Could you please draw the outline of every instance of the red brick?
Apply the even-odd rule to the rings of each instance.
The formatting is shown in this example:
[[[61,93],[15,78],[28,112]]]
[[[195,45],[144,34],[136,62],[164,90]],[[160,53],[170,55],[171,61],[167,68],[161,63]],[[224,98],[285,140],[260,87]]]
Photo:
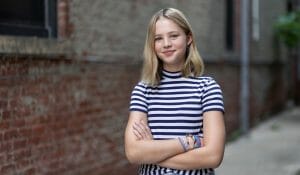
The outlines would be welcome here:
[[[18,133],[19,132],[15,129],[10,130],[4,131],[4,138],[3,139],[7,141],[7,140],[11,140],[17,137]]]
[[[21,161],[22,160],[30,157],[31,155],[31,150],[29,149],[23,149],[21,150],[15,151],[14,154],[14,161],[17,162]]]
[[[19,128],[18,131],[18,136],[21,138],[28,138],[32,136],[32,132],[31,128]],[[29,125],[28,127],[30,127]]]
[[[8,165],[3,165],[1,168],[1,173],[0,174],[13,174],[11,173],[15,172],[16,169],[14,164],[6,164]]]
[[[26,147],[27,145],[27,139],[23,139],[21,140],[15,140],[13,143],[13,148],[14,150],[18,150]]]
[[[4,130],[7,130],[10,127],[10,122],[9,121],[3,121],[3,120],[0,122],[0,131],[4,131]],[[2,118],[3,119],[3,118]]]
[[[32,175],[39,174],[37,173],[35,168],[31,168],[24,170],[24,175]]]
[[[38,145],[41,143],[41,137],[30,137],[28,140],[28,144],[33,145],[31,146]]]
[[[45,126],[46,125],[36,125],[32,127],[32,136],[40,136],[45,134],[45,129],[46,131]]]
[[[21,127],[25,126],[25,119],[23,118],[18,118],[14,120],[13,120],[10,125],[11,127],[16,128],[23,128]]]
[[[2,112],[2,119],[4,120],[8,120],[12,118],[13,116],[13,112],[14,114],[13,110],[6,108],[4,108]]]
[[[3,141],[0,143],[0,153],[6,153],[10,152],[13,148],[13,146],[11,142],[7,142]]]

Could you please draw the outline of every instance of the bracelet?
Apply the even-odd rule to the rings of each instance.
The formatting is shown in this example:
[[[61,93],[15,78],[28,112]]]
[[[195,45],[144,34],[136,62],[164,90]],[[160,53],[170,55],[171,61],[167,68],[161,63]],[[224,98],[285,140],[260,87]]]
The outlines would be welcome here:
[[[202,146],[201,141],[199,136],[195,135],[193,135],[194,144],[194,148],[200,148]]]
[[[186,138],[189,150],[190,148],[191,143],[189,143],[189,138],[188,140],[189,136],[192,140],[193,141],[194,141],[193,136],[194,135],[188,134],[187,133]],[[193,147],[192,146],[192,148],[193,148]]]
[[[188,151],[189,147],[188,142],[187,144],[187,140],[185,140],[181,137],[177,138],[179,139],[179,141],[181,144],[185,152]]]

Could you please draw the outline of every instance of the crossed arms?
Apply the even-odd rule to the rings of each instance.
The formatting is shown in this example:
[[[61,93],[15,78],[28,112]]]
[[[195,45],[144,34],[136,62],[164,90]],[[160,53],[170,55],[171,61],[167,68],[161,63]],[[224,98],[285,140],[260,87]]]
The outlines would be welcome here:
[[[125,133],[125,152],[128,159],[131,163],[142,164],[157,164],[164,167],[179,169],[189,169],[212,168],[218,167],[222,161],[225,147],[225,128],[223,116],[223,113],[218,111],[211,111],[203,113],[203,139],[204,145],[199,148],[191,149],[185,152],[179,140],[180,139],[158,140],[153,140],[152,137],[151,132],[147,124],[147,117],[145,113],[136,111],[132,111],[129,115],[129,119],[127,125]]]

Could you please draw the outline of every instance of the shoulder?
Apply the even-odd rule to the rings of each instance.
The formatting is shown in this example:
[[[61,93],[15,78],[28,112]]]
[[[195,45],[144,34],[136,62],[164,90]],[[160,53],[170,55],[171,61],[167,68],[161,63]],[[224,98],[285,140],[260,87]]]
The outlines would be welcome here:
[[[201,76],[197,77],[199,80],[200,81],[203,83],[208,83],[215,82],[215,79],[213,77],[207,76]]]
[[[152,88],[150,86],[145,83],[141,81],[137,83],[134,88],[133,91],[134,92],[138,91],[143,93],[147,92],[149,88]]]
[[[193,81],[196,81],[200,87],[207,87],[212,85],[216,85],[219,86],[219,85],[213,77],[207,76],[201,76],[197,77],[193,77],[191,78],[195,80]]]
[[[137,89],[142,89],[140,88],[145,89],[148,87],[147,84],[141,81],[140,81],[135,85],[134,89],[139,88]]]

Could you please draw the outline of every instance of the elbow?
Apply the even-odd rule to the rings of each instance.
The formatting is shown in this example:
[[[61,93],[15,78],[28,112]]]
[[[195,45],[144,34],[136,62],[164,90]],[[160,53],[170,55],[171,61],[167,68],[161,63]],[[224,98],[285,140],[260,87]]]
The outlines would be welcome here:
[[[219,167],[221,165],[222,161],[223,160],[217,159],[213,161],[212,164],[211,168],[215,168],[214,169]]]
[[[158,163],[153,161],[150,159],[153,157],[149,156],[145,156],[145,153],[140,151],[141,150],[135,149],[129,149],[131,150],[126,150],[125,152],[127,160],[132,164],[145,164],[145,163],[149,164]]]
[[[133,147],[129,147],[131,148],[125,148],[125,154],[128,161],[132,164],[141,164],[143,161],[143,156],[142,152],[141,152],[137,149]]]
[[[132,164],[138,164],[138,160],[136,151],[132,150],[127,150],[126,148],[125,154],[128,161]]]
[[[210,161],[210,168],[218,168],[221,164],[223,160],[223,153],[222,155],[218,154],[214,154],[216,155],[211,155],[210,159],[209,163]]]

